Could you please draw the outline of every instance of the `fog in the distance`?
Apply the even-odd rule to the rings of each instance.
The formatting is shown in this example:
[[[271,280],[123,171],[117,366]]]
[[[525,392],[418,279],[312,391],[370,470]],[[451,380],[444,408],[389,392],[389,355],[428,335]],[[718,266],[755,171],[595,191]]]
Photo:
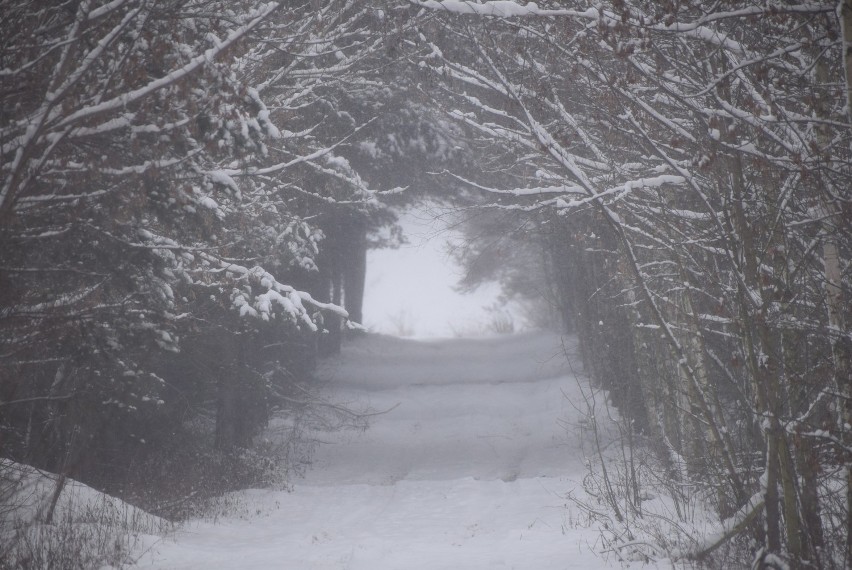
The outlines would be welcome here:
[[[423,210],[407,210],[399,218],[408,242],[397,249],[377,249],[368,252],[368,265],[364,305],[365,325],[373,332],[416,337],[478,336],[486,330],[492,314],[487,310],[497,302],[499,287],[495,284],[483,286],[468,295],[455,290],[461,271],[448,252],[448,244],[461,239],[461,232],[450,228],[447,217],[436,217],[433,209]]]

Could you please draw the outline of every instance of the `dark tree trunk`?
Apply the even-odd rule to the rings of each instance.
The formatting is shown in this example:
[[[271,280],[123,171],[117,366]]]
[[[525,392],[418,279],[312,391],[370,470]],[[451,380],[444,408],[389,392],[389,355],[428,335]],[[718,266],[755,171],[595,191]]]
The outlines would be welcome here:
[[[251,335],[241,334],[226,335],[225,347],[226,360],[219,370],[217,401],[216,446],[221,450],[250,447],[252,438],[259,426],[265,423],[266,418],[265,401],[262,393],[258,392],[257,386],[252,380],[248,364],[251,359],[248,353],[254,340]]]
[[[367,250],[366,227],[362,224],[358,224],[357,232],[349,242],[349,254],[345,260],[344,273],[344,298],[345,308],[349,314],[349,319],[360,324],[363,319],[363,305],[367,266]]]

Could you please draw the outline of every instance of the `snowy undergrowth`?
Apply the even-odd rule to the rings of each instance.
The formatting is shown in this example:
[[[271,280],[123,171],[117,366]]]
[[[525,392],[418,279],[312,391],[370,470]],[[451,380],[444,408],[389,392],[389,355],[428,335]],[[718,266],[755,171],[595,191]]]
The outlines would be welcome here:
[[[350,406],[333,402],[315,388],[298,390],[299,397],[291,399],[292,407],[286,411],[279,411],[270,419],[269,424],[255,441],[252,449],[244,450],[239,459],[240,464],[248,465],[253,477],[245,479],[245,488],[220,494],[206,499],[198,505],[193,519],[215,524],[224,519],[234,518],[244,520],[265,515],[270,509],[279,509],[280,501],[254,501],[254,490],[289,493],[293,491],[293,481],[303,477],[312,464],[315,452],[331,435],[341,432],[361,433],[368,427],[367,419],[373,411],[367,408]]]
[[[600,534],[595,545],[596,551],[623,564],[638,563],[665,564],[680,568],[722,568],[729,570],[748,567],[748,545],[733,541],[699,563],[693,556],[724,533],[726,521],[720,521],[714,506],[715,499],[707,485],[694,480],[686,468],[686,464],[669,443],[663,442],[668,456],[664,462],[653,445],[610,405],[607,392],[578,382],[578,391],[583,398],[572,400],[581,417],[576,425],[585,458],[586,472],[581,490],[568,493],[566,497],[581,523],[598,529]]]
[[[121,568],[133,563],[138,555],[157,541],[171,527],[168,522],[76,481],[4,459],[0,463],[0,493],[3,509],[0,513],[0,570],[68,570],[98,568]]]

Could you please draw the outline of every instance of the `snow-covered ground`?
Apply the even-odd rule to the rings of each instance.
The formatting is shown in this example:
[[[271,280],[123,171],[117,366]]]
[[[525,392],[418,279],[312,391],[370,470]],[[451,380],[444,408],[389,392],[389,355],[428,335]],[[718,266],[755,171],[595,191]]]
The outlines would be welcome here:
[[[0,459],[0,559],[0,568],[96,568],[108,562],[120,565],[131,558],[157,533],[165,533],[172,525],[166,521],[72,479],[66,479],[62,483],[57,475],[5,459]]]
[[[579,494],[585,467],[577,432],[571,427],[583,419],[570,400],[581,401],[577,380],[568,370],[561,337],[541,332],[495,338],[415,341],[368,334],[349,343],[340,356],[324,363],[320,371],[338,401],[390,411],[372,418],[368,431],[321,434],[330,443],[319,448],[312,470],[289,491],[247,490],[231,498],[242,507],[231,517],[188,523],[177,535],[152,545],[139,562],[140,567],[170,569],[418,570],[515,568],[528,570],[609,568],[618,564],[595,555],[598,530],[584,525],[576,509],[563,497],[569,490]]]

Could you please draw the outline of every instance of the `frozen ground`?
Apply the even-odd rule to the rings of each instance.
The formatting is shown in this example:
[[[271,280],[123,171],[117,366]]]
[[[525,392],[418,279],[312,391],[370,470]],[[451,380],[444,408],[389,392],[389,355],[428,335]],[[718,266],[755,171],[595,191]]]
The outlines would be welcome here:
[[[412,341],[369,334],[348,344],[340,356],[324,364],[320,371],[335,393],[335,399],[390,412],[374,417],[367,432],[323,434],[330,443],[319,448],[313,469],[289,491],[253,490],[241,492],[235,499],[243,508],[231,518],[187,524],[177,535],[154,544],[138,563],[142,567],[168,569],[386,570],[571,569],[591,570],[615,566],[594,553],[599,531],[578,523],[579,515],[562,497],[571,489],[578,493],[585,470],[577,432],[571,427],[583,419],[568,399],[580,400],[577,382],[566,366],[560,337],[538,333],[478,340]]]

